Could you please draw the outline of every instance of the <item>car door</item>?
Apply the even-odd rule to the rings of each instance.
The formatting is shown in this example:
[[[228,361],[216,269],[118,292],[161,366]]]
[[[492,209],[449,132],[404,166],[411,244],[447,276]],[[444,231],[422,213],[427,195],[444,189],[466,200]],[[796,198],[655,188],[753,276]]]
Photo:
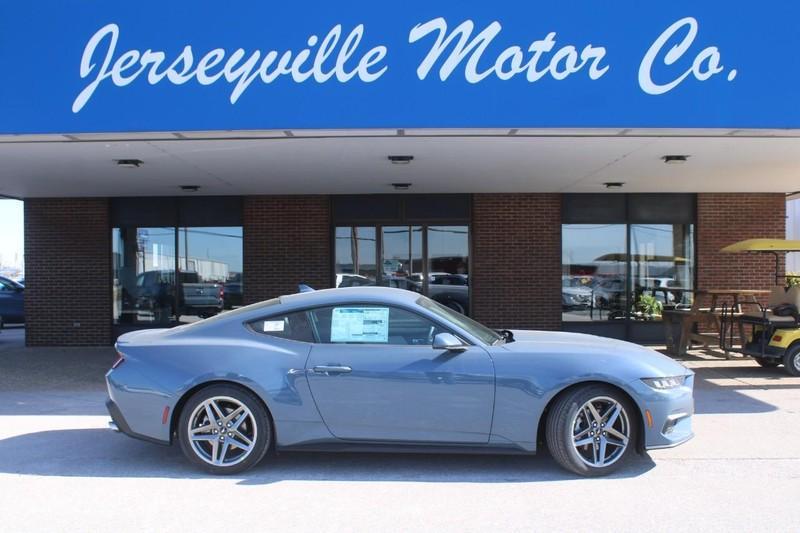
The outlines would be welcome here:
[[[488,442],[494,402],[494,369],[489,353],[480,346],[471,346],[461,353],[432,349],[433,335],[446,329],[418,314],[398,307],[353,304],[315,309],[309,312],[317,342],[312,348],[305,368],[311,392],[321,416],[331,432],[338,438],[350,440],[475,444]]]
[[[0,314],[4,319],[5,322],[13,322],[22,321],[24,317],[24,293],[22,288],[11,282],[4,279],[0,279]]]

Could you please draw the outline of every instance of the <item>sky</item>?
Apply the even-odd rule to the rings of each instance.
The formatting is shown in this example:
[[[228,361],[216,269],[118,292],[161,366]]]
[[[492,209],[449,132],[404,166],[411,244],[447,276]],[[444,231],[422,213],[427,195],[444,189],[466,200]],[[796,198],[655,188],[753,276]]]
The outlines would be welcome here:
[[[17,269],[22,270],[24,258],[23,219],[23,202],[16,200],[0,199],[0,268],[7,269]]]

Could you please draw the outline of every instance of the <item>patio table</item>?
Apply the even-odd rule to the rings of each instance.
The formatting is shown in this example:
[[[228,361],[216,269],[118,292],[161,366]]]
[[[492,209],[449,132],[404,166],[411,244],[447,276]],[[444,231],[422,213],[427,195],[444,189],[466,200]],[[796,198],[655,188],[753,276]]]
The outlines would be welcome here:
[[[677,343],[673,337],[671,327],[667,326],[667,341],[673,355],[684,355],[691,346],[692,342],[700,342],[706,349],[719,339],[720,328],[721,300],[729,298],[731,312],[736,315],[741,314],[741,305],[746,304],[757,304],[759,296],[769,295],[769,290],[733,289],[706,289],[692,291],[694,295],[694,300],[690,309],[667,311],[677,317],[680,322],[680,335]],[[717,333],[693,332],[695,324],[704,324]],[[702,296],[710,296],[710,306],[706,308],[700,308]],[[745,339],[744,326],[739,322],[738,331],[740,342]],[[727,351],[725,357],[729,357]]]

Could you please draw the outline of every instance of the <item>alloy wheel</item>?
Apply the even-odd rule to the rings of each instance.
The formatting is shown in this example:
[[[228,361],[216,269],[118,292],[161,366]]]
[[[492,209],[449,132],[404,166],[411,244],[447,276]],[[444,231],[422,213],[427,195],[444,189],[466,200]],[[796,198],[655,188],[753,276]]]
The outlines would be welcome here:
[[[580,459],[589,466],[597,468],[607,467],[620,459],[624,454],[630,442],[631,428],[628,416],[622,404],[610,397],[600,396],[591,399],[583,404],[576,413],[571,424],[573,440],[573,445]]]
[[[219,467],[228,467],[241,463],[251,454],[258,436],[258,429],[253,414],[248,407],[238,400],[227,396],[216,396],[207,399],[198,405],[189,417],[188,432],[192,450],[198,458],[211,465]]]

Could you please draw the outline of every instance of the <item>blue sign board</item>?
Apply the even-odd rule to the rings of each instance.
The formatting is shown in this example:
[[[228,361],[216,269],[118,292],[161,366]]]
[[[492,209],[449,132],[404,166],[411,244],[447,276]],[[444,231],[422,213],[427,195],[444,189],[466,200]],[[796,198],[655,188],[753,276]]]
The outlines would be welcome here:
[[[486,0],[322,1],[288,2],[284,1],[138,0],[134,2],[34,0],[4,3],[0,7],[0,134],[46,133],[333,128],[527,128],[573,127],[800,128],[800,106],[796,100],[800,82],[800,2],[726,0],[618,1]]]

